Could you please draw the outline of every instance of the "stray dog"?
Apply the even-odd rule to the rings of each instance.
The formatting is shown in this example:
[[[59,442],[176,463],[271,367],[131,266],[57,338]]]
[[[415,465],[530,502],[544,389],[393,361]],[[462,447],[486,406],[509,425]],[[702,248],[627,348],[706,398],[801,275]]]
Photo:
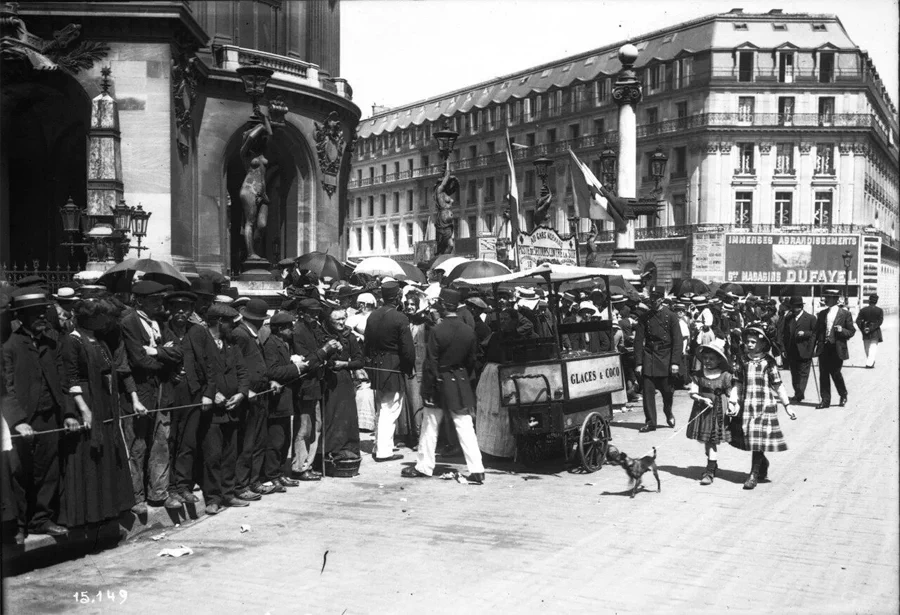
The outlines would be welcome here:
[[[658,492],[661,492],[661,486],[656,461],[657,452],[655,447],[653,447],[653,454],[645,456],[639,459],[635,459],[631,458],[613,446],[608,446],[607,459],[610,464],[618,465],[625,469],[633,484],[632,492],[630,497],[634,498],[637,491],[641,486],[643,474],[648,471],[652,471],[657,483],[658,488]]]

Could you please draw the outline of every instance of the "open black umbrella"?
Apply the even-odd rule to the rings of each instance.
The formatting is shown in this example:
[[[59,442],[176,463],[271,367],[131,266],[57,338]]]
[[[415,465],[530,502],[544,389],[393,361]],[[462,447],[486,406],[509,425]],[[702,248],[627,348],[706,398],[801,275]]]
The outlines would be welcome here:
[[[424,284],[427,283],[427,279],[423,271],[411,263],[403,261],[397,261],[397,263],[403,271],[406,281]],[[400,279],[405,279],[403,278],[397,278]]]
[[[155,281],[161,284],[170,285],[176,290],[191,290],[190,281],[173,266],[167,262],[148,259],[129,259],[115,265],[103,273],[96,283],[105,286],[112,292],[127,292],[131,290],[132,282],[137,273],[141,273],[142,279]]]
[[[673,281],[672,294],[679,296],[685,293],[690,292],[697,294],[711,294],[710,287],[705,283],[699,280],[693,278],[683,279],[678,278]]]
[[[342,279],[344,276],[344,265],[336,258],[326,253],[315,251],[310,253],[302,255],[296,259],[296,268],[302,270],[308,270],[316,274],[319,278],[330,277],[334,279]]]

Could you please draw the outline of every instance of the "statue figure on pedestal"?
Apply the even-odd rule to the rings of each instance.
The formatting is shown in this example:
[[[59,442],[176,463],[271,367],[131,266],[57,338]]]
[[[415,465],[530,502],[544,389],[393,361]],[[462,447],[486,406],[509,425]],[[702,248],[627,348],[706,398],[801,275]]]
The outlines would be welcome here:
[[[552,194],[547,184],[544,184],[541,189],[540,197],[538,199],[536,203],[533,219],[534,228],[541,226],[548,226],[550,209],[552,198]]]
[[[266,191],[266,175],[269,162],[265,155],[267,140],[273,133],[268,116],[261,113],[254,118],[261,122],[244,132],[240,154],[246,173],[240,192],[240,197],[244,218],[242,231],[248,255],[247,260],[263,260],[256,251],[256,247],[262,234],[266,227],[269,201]]]
[[[434,190],[434,198],[437,209],[437,218],[435,223],[436,235],[436,245],[435,256],[453,253],[454,245],[453,234],[454,236],[453,209],[454,201],[453,196],[458,192],[459,186],[458,178],[450,174],[450,168],[449,157],[445,161],[445,168],[443,176],[436,184]]]

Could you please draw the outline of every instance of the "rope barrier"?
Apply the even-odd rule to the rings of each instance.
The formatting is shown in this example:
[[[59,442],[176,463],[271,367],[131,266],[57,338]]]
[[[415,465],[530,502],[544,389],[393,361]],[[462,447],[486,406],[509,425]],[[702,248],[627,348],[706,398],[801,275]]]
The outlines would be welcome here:
[[[137,413],[138,412],[119,416],[118,419],[114,418],[106,419],[101,422],[104,424],[112,423],[117,420],[139,416],[144,416],[160,412],[168,412],[195,408],[204,406],[202,402],[193,404],[148,410],[145,414]],[[11,438],[26,437],[31,437],[39,435],[56,433],[61,432],[74,432],[87,430],[86,426],[82,425],[77,429],[73,430],[65,427],[49,430],[39,431],[35,431],[27,436],[23,434],[15,433],[11,433]],[[277,391],[273,386],[268,389],[255,394],[254,398],[269,394]],[[301,375],[280,385],[281,388],[302,379],[304,375]]]

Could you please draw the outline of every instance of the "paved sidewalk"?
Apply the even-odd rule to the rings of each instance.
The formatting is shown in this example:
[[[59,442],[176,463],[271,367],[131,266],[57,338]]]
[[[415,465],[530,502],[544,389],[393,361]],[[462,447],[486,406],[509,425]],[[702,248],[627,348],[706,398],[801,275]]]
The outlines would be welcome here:
[[[816,410],[812,381],[806,394],[812,403],[797,408],[797,422],[780,415],[789,450],[772,456],[771,481],[750,492],[742,489],[751,455],[726,446],[720,453],[720,476],[707,488],[697,484],[705,462],[702,446],[667,428],[640,435],[641,412],[615,415],[612,430],[615,446],[635,457],[656,446],[663,490],[657,494],[652,476],[644,476],[646,489],[631,500],[625,473],[609,465],[590,475],[572,474],[553,466],[530,472],[507,463],[489,467],[485,486],[467,486],[439,479],[402,479],[399,469],[415,460],[407,450],[403,462],[379,464],[365,458],[359,477],[308,484],[173,531],[157,543],[145,538],[89,557],[7,579],[8,612],[78,612],[321,613],[723,613],[897,613],[900,594],[900,462],[898,458],[898,317],[890,317],[877,369],[863,370],[861,341],[851,339],[851,359],[844,371],[850,391],[849,407]],[[195,554],[177,559],[155,557],[162,548],[189,545]],[[681,391],[674,407],[680,429],[686,422],[691,403]],[[73,595],[84,590],[96,602],[78,606]],[[250,524],[250,532],[240,533],[240,524]],[[118,590],[129,592],[123,605]],[[107,591],[117,592],[114,605]]]

